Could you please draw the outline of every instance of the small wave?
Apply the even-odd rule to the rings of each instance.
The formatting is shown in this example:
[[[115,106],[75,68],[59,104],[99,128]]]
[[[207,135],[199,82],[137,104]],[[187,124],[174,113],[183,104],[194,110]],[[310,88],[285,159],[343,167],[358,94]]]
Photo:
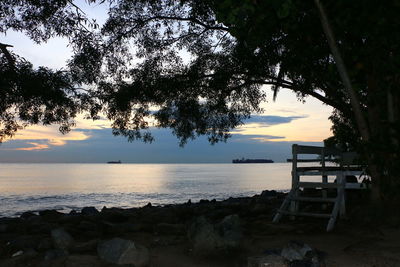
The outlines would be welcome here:
[[[190,199],[193,203],[203,199],[210,199],[222,200],[231,197],[253,196],[256,192],[250,191],[248,192],[230,192],[208,193],[204,192],[198,193],[114,193],[91,193],[85,194],[81,193],[56,195],[15,195],[1,198],[2,202],[6,203],[0,207],[0,215],[10,217],[19,215],[26,211],[36,212],[47,209],[52,209],[64,212],[70,212],[72,209],[78,211],[87,206],[93,206],[101,210],[102,206],[123,208],[138,207],[143,206],[150,202],[154,205],[161,205],[182,203],[186,202]]]

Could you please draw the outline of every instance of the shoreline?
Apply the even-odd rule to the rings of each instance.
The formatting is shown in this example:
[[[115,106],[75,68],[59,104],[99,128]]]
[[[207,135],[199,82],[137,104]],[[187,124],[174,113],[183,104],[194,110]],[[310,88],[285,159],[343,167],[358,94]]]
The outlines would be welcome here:
[[[173,205],[183,205],[189,202],[197,203],[200,202],[214,201],[221,202],[225,201],[231,198],[237,199],[238,198],[252,198],[258,195],[253,191],[248,193],[241,193],[233,194],[233,196],[226,197],[202,198],[198,197],[180,201],[176,200],[175,202],[171,201],[162,201],[162,203],[150,201],[141,201],[140,203],[128,205],[127,203],[122,204],[119,206],[112,206],[112,208],[121,209],[135,209],[144,207],[150,203],[152,206],[161,207]],[[38,216],[40,212],[46,210],[54,210],[61,213],[65,214],[69,214],[71,212],[75,212],[80,213],[83,208],[88,206],[78,207],[74,205],[64,204],[55,204],[54,207],[43,208],[25,209],[21,209],[10,214],[11,212],[7,210],[0,212],[0,218],[16,218],[20,217],[23,213],[32,213]],[[74,197],[75,194],[55,194],[53,195],[37,195],[25,196],[25,198],[31,199],[35,199],[36,201],[43,200],[66,198]],[[108,206],[106,203],[102,205],[92,206],[90,207],[95,207],[98,211]],[[286,194],[291,190],[270,190],[279,193]],[[116,196],[116,193],[101,193],[98,195],[103,195]],[[120,193],[122,195],[129,194],[131,193]],[[89,193],[90,196],[97,193]],[[79,198],[83,198],[81,195]]]
[[[16,218],[0,218],[0,266],[78,266],[114,266],[129,259],[123,258],[115,258],[117,243],[134,244],[135,250],[120,255],[131,255],[130,260],[136,260],[136,266],[239,266],[259,266],[260,261],[278,261],[285,266],[290,262],[279,254],[283,251],[300,245],[311,249],[313,257],[301,259],[306,263],[317,260],[320,266],[396,266],[400,261],[400,246],[398,240],[400,236],[399,225],[375,229],[358,223],[340,220],[333,232],[325,233],[326,220],[300,218],[295,221],[285,220],[278,224],[271,224],[272,216],[281,203],[286,193],[265,190],[259,196],[231,198],[222,201],[204,200],[195,203],[169,204],[161,206],[148,205],[138,208],[121,209],[117,208],[105,208],[99,211],[92,207],[83,208],[81,212],[73,212],[66,214],[51,210],[42,211],[37,214],[27,212]],[[114,256],[110,256],[109,251],[113,251]]]

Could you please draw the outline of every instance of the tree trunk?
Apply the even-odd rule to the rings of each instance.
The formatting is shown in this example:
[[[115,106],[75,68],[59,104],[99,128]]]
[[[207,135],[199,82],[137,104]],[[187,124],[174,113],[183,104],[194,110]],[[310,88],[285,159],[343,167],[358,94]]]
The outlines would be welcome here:
[[[370,134],[366,120],[363,115],[357,94],[353,88],[351,84],[349,76],[336,43],[335,38],[328,19],[323,6],[319,0],[314,0],[315,3],[318,9],[321,21],[322,27],[326,36],[329,45],[337,67],[340,77],[349,97],[355,117],[358,128],[364,142],[368,142],[370,138]]]
[[[351,104],[357,126],[363,142],[367,145],[370,145],[369,142],[380,142],[381,137],[388,136],[381,131],[386,131],[382,127],[381,123],[379,107],[368,107],[368,117],[370,121],[370,125],[368,127],[367,120],[363,114],[357,93],[352,86],[347,70],[336,43],[333,32],[323,6],[319,0],[314,0],[319,12],[321,23],[333,56],[343,84],[345,88]],[[366,151],[366,155],[368,159],[368,169],[372,179],[371,196],[372,204],[378,207],[382,206],[382,201],[385,197],[383,195],[383,183],[390,183],[391,179],[390,175],[394,173],[380,165],[379,162],[387,160],[383,154],[380,148],[378,149],[372,149],[372,151]],[[394,122],[394,110],[393,98],[389,90],[387,99],[389,122]],[[397,146],[397,138],[391,138],[392,145]],[[393,131],[389,128],[389,136],[394,136]],[[372,131],[374,137],[372,141],[371,139]],[[377,136],[378,140],[374,140]],[[374,113],[371,117],[371,112]],[[371,108],[376,110],[370,110]]]

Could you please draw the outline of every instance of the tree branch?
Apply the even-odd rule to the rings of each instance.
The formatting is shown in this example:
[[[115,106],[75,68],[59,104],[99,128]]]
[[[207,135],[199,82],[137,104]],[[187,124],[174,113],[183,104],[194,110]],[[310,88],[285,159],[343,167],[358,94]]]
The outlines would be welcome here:
[[[11,45],[0,43],[0,49],[2,53],[3,51],[3,53],[9,62],[9,64],[13,69],[15,66],[15,60],[12,55],[11,55],[7,49],[7,47],[14,47]]]

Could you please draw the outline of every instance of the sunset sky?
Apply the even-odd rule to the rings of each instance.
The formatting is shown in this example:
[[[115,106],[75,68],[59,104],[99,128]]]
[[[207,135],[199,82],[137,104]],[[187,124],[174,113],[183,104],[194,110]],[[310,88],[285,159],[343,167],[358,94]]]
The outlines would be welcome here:
[[[178,141],[168,129],[152,129],[156,140],[151,144],[144,144],[140,142],[128,143],[124,137],[114,137],[111,132],[110,124],[107,120],[91,121],[85,120],[81,117],[77,119],[77,125],[71,132],[65,135],[59,134],[57,126],[33,126],[19,132],[12,140],[8,140],[0,145],[0,162],[103,162],[111,160],[120,160],[124,162],[154,162],[158,163],[185,162],[229,162],[234,158],[270,158],[276,161],[284,161],[290,157],[290,146],[294,143],[303,143],[321,145],[323,140],[331,135],[330,129],[331,124],[328,118],[332,111],[330,107],[323,105],[317,100],[312,98],[307,98],[305,104],[297,100],[295,94],[283,89],[279,92],[276,102],[272,101],[272,93],[266,88],[268,95],[268,103],[263,103],[264,113],[255,115],[243,126],[232,132],[232,138],[226,143],[217,144],[212,146],[207,143],[206,138],[201,137],[194,141],[190,142],[183,148],[178,146]],[[0,42],[13,45],[12,51],[30,61],[36,66],[45,66],[53,68],[63,68],[71,53],[65,39],[52,39],[47,44],[36,45],[21,33],[10,32],[5,36],[0,34]],[[89,7],[81,6],[89,16],[94,17],[101,23],[105,20],[105,13],[104,8],[99,6]]]

